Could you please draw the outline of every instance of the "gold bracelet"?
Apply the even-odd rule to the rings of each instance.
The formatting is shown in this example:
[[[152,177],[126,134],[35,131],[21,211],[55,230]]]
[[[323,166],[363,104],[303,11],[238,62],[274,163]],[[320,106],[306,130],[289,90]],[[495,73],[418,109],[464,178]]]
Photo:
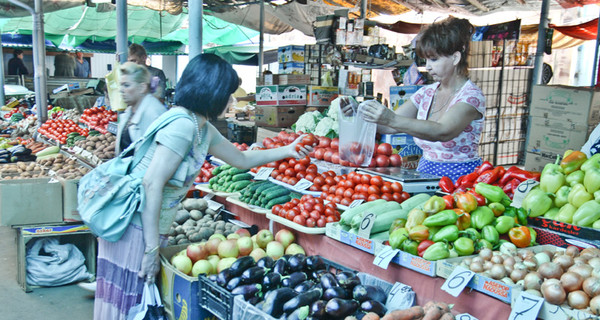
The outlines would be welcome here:
[[[158,251],[159,247],[160,246],[157,246],[148,251],[145,251],[144,254],[147,255],[152,254]]]

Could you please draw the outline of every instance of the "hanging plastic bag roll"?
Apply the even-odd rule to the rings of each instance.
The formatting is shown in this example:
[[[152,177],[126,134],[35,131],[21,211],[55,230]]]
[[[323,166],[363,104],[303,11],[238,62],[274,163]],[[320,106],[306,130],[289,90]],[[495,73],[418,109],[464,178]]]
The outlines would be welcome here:
[[[375,139],[377,124],[365,121],[363,117],[363,108],[351,97],[345,97],[350,100],[353,112],[352,115],[345,115],[341,109],[338,109],[339,115],[339,155],[341,161],[348,161],[351,166],[369,166],[374,152]]]

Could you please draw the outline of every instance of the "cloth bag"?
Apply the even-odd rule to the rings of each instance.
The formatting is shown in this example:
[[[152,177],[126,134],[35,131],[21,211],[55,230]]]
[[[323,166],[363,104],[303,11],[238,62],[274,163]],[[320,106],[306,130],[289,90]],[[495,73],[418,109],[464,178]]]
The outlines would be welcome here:
[[[56,237],[47,237],[38,239],[29,243],[26,254],[26,262],[27,282],[29,285],[44,286],[59,286],[90,279],[94,276],[89,273],[85,265],[85,258],[79,249],[73,244],[60,244]]]
[[[144,283],[144,289],[140,303],[131,308],[128,314],[127,320],[165,320],[167,319],[165,311],[161,301],[159,292],[157,287],[154,283],[149,285],[148,283]]]
[[[116,157],[100,165],[82,177],[79,182],[78,191],[78,210],[83,222],[87,225],[94,234],[108,241],[114,242],[119,240],[131,221],[134,213],[143,209],[145,197],[142,182],[146,170],[141,170],[134,173],[130,172],[141,160],[153,142],[156,132],[179,117],[191,117],[185,112],[166,112],[153,122],[142,137],[133,143]],[[135,150],[135,154],[130,156],[130,152]],[[139,148],[134,150],[139,143]]]

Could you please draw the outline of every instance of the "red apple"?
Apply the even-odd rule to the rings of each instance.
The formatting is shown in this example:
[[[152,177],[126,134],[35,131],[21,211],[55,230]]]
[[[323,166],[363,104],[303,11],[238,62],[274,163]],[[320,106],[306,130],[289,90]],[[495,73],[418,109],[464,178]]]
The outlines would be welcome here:
[[[218,255],[222,258],[226,258],[233,257],[237,258],[239,254],[239,250],[237,246],[237,240],[233,239],[227,239],[229,240],[222,241],[219,243],[218,248]]]
[[[241,236],[242,237],[251,237],[250,231],[244,228],[239,228],[241,229],[238,229],[234,232]]]
[[[251,238],[249,237],[242,237],[238,239],[237,240],[237,244],[239,251],[239,255],[242,256],[246,256],[250,254],[254,248],[254,246]]]
[[[191,244],[187,246],[186,254],[191,260],[194,264],[196,261],[204,259],[209,255],[207,250],[204,247],[204,245],[195,244]]]
[[[295,241],[295,237],[293,233],[290,230],[286,229],[280,229],[275,235],[275,240],[279,242],[286,248],[292,243]]]
[[[224,241],[219,238],[214,238],[208,240],[205,245],[205,249],[208,250],[209,255],[214,255],[218,253],[218,247],[220,243],[220,242]]]

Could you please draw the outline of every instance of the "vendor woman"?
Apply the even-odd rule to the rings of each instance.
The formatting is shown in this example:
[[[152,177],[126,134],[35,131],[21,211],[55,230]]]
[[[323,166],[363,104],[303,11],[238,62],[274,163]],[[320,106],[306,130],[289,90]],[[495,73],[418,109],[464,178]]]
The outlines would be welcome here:
[[[416,171],[441,176],[447,176],[454,180],[461,176],[472,172],[482,161],[478,152],[478,146],[484,123],[485,107],[485,99],[480,88],[468,79],[468,70],[467,57],[469,50],[469,45],[474,28],[467,20],[450,17],[442,21],[434,23],[425,29],[417,36],[416,51],[419,57],[426,58],[426,69],[436,82],[420,89],[406,102],[398,108],[395,112],[374,100],[363,102],[361,106],[366,121],[378,123],[378,132],[390,134],[402,132],[413,136],[417,145],[423,149],[423,154]],[[347,114],[352,112],[352,105],[346,104],[342,108]]]

